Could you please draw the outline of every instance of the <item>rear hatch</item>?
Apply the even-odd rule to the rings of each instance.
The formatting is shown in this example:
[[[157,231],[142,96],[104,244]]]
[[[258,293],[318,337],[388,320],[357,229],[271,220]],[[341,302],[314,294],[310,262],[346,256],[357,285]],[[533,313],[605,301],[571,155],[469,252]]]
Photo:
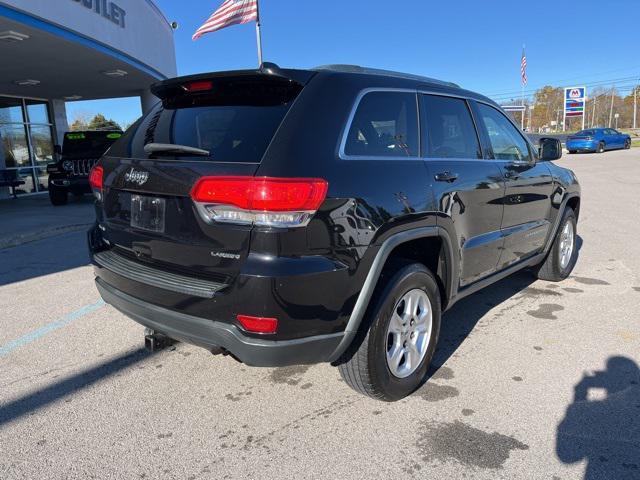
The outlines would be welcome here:
[[[190,196],[194,184],[203,176],[254,176],[276,132],[312,73],[292,70],[260,71],[234,72],[178,78],[155,85],[152,90],[162,101],[148,114],[131,127],[111,149],[103,160],[104,176],[104,193],[101,222],[104,238],[124,257],[175,273],[227,283],[238,273],[248,252],[252,227],[247,225],[221,224],[206,221],[196,208]]]

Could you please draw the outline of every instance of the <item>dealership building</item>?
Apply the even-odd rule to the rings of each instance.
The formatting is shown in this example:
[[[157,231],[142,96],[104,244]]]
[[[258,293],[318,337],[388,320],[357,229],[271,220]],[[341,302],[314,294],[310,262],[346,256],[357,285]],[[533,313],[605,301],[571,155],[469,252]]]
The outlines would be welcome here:
[[[176,59],[172,27],[157,6],[150,0],[0,0],[0,171],[15,171],[25,183],[17,189],[20,194],[38,193],[47,190],[46,165],[54,159],[54,144],[60,143],[67,129],[66,102],[73,101],[128,97],[140,97],[142,112],[148,111],[157,100],[147,90],[153,82],[176,76]],[[9,195],[9,188],[0,188],[0,199]]]

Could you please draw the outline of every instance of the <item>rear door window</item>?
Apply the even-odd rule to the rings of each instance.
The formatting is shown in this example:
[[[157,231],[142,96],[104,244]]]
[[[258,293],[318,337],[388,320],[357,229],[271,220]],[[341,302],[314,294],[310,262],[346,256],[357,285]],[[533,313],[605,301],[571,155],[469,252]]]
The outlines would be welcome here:
[[[381,92],[370,92],[361,99],[352,121],[344,147],[344,153],[349,156],[376,157],[394,157],[398,158],[415,157],[419,156],[418,119],[416,94],[407,92]]]
[[[468,159],[481,158],[482,156],[477,134],[467,103],[464,99],[432,95],[421,95],[422,112],[421,110],[423,145],[423,154],[428,158],[464,158]]]
[[[517,128],[500,112],[496,109],[485,104],[478,103],[478,109],[481,121],[486,129],[491,146],[493,157],[498,160],[525,162],[531,161],[531,156],[527,142]]]

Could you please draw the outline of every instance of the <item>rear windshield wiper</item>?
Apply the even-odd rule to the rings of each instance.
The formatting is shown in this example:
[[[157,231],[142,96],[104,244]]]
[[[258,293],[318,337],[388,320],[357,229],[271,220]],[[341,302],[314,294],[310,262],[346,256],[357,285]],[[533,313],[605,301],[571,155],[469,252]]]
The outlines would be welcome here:
[[[157,143],[150,143],[144,146],[144,152],[151,156],[166,155],[179,155],[202,156],[210,157],[210,152],[207,150],[201,149],[184,145]]]

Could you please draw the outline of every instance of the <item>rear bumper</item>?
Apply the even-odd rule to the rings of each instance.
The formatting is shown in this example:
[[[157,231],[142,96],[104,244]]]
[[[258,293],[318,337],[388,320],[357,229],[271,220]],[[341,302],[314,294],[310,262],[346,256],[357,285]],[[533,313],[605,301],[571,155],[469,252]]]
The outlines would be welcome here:
[[[197,317],[173,311],[142,301],[116,289],[100,278],[96,278],[96,285],[103,299],[118,310],[142,325],[164,334],[171,338],[208,349],[222,347],[244,363],[251,366],[273,367],[328,362],[344,336],[344,332],[287,340],[276,341],[245,336],[235,325]]]
[[[597,150],[598,142],[596,141],[570,141],[566,143],[567,150],[593,151]]]

